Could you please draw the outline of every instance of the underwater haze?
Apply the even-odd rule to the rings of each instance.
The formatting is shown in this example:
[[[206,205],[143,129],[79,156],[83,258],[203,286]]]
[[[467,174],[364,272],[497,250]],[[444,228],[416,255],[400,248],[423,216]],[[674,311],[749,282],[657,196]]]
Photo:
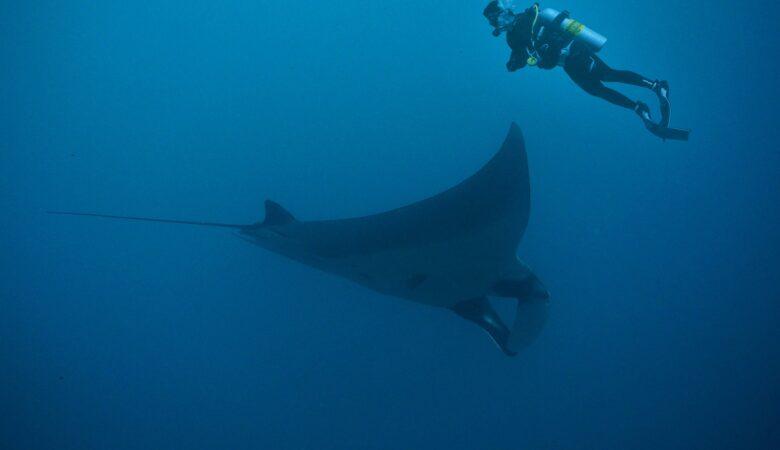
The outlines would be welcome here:
[[[780,449],[780,168],[777,69],[776,3],[569,1],[541,5],[563,10],[610,39],[600,54],[610,65],[669,80],[674,111],[671,125],[692,128],[691,142],[664,142],[646,131],[636,116],[580,91],[561,69],[505,71],[509,50],[503,37],[494,38],[482,12],[486,2],[389,2],[135,1],[96,2],[8,1],[0,7],[0,449]],[[384,296],[252,246],[227,230],[46,215],[48,209],[235,223],[262,221],[264,199],[274,199],[301,219],[331,219],[376,213],[426,198],[458,183],[482,166],[498,149],[511,123],[518,122],[525,136],[531,175],[531,218],[518,253],[550,289],[549,320],[538,339],[515,358],[506,357],[479,328],[448,311]],[[629,94],[654,104],[643,91],[629,88]]]

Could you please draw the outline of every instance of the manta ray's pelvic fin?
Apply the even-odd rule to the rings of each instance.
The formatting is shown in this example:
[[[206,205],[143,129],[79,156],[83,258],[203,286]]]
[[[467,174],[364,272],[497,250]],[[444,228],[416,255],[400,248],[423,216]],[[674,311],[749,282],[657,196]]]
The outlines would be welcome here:
[[[261,225],[266,226],[278,226],[287,225],[296,221],[295,217],[281,206],[281,205],[271,200],[265,200],[265,218]]]
[[[470,321],[475,323],[487,332],[504,353],[510,356],[514,356],[518,353],[509,348],[509,343],[510,331],[492,307],[487,298],[483,297],[460,302],[450,309],[460,316]]]

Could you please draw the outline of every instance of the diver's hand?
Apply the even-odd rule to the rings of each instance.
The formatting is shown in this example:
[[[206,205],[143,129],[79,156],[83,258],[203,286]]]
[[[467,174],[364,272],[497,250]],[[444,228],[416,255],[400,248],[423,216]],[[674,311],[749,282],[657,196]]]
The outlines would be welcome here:
[[[506,63],[507,71],[514,72],[525,67],[527,64],[527,56],[525,52],[521,52],[513,51],[508,62]]]
[[[527,65],[527,61],[518,61],[511,59],[506,63],[507,70],[510,72],[514,72],[519,70],[523,68]]]

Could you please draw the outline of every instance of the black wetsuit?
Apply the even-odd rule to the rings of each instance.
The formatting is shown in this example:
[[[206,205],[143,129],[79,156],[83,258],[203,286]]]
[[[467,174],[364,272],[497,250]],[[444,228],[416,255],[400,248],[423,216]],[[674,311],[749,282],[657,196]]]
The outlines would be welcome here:
[[[529,56],[537,58],[537,67],[544,69],[552,69],[557,67],[563,52],[568,46],[568,53],[563,66],[564,70],[575,83],[588,93],[625,108],[635,110],[638,104],[624,95],[605,86],[603,82],[619,82],[652,89],[654,82],[634,72],[612,69],[585,44],[578,41],[572,42],[571,38],[553,30],[548,30],[538,21],[533,25],[533,15],[530,9],[517,16],[513,25],[507,32],[507,42],[512,51],[507,67],[511,72],[526,67]]]
[[[530,15],[526,13],[516,16],[513,26],[506,31],[506,37],[507,43],[512,50],[510,58],[506,65],[509,71],[515,71],[527,66],[527,60],[534,45],[531,30],[533,23]]]
[[[575,41],[571,46],[564,64],[564,70],[577,85],[590,94],[599,97],[612,103],[633,110],[637,107],[637,103],[619,92],[605,86],[603,82],[618,82],[648,88],[653,87],[653,82],[637,73],[630,71],[612,69],[585,44]]]

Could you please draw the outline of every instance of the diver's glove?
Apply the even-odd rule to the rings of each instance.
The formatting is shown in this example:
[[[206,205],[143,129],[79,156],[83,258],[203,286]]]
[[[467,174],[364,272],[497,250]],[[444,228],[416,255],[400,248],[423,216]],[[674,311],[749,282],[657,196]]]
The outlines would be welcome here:
[[[513,72],[523,68],[527,66],[528,60],[527,55],[522,54],[519,52],[512,52],[509,60],[506,64],[507,70]]]

